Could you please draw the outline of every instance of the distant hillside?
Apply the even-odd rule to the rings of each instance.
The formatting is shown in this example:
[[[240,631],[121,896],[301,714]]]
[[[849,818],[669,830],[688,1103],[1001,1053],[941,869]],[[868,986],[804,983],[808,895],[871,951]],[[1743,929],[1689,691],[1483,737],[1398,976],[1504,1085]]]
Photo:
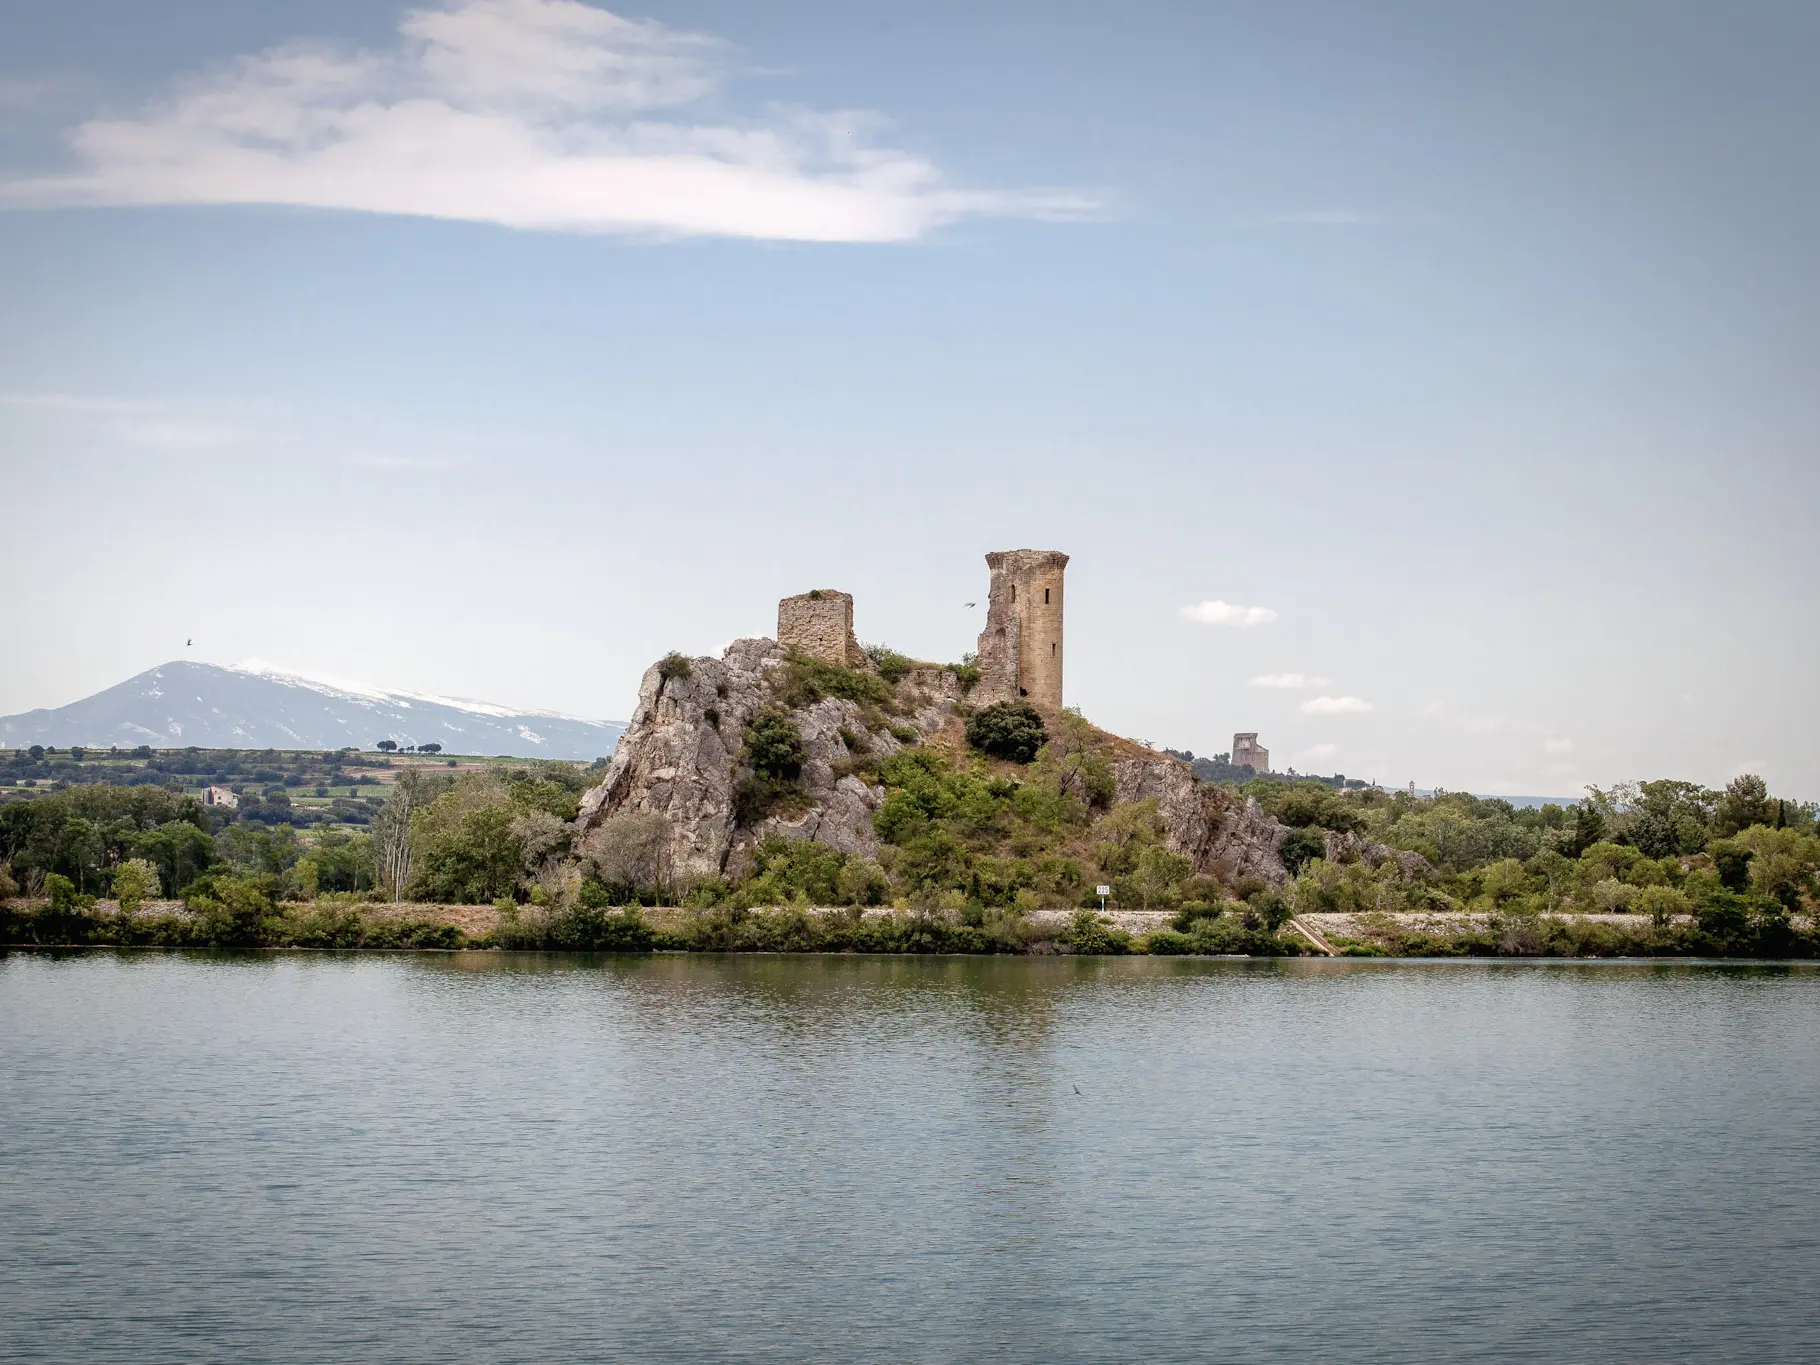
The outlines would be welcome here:
[[[494,704],[327,682],[285,673],[253,661],[232,667],[173,661],[70,705],[0,718],[0,747],[19,748],[35,744],[171,748],[308,749],[370,748],[389,738],[402,746],[437,743],[450,753],[586,760],[611,754],[624,728],[623,724],[512,709]]]

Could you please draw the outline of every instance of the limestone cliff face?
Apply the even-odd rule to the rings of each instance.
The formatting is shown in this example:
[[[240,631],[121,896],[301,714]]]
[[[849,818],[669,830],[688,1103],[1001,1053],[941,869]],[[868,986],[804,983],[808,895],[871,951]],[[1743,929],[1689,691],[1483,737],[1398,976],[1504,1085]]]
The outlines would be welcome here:
[[[871,818],[884,798],[883,789],[838,772],[850,755],[841,730],[857,736],[876,756],[887,757],[903,746],[887,729],[868,730],[857,703],[832,697],[788,711],[804,743],[803,813],[766,819],[749,828],[737,825],[734,796],[739,754],[747,724],[762,707],[775,704],[772,674],[788,664],[787,652],[770,639],[735,640],[720,658],[692,658],[688,675],[665,678],[658,665],[648,670],[641,682],[638,705],[601,784],[584,795],[577,823],[580,835],[621,812],[661,814],[670,822],[670,877],[678,886],[709,877],[738,876],[749,868],[753,848],[768,836],[814,839],[848,854],[874,855],[878,845]],[[954,722],[960,688],[951,671],[914,671],[898,686],[898,698],[911,712],[894,720],[928,738]]]
[[[1282,885],[1287,875],[1279,850],[1289,830],[1264,813],[1256,801],[1211,784],[1198,782],[1185,762],[1161,755],[1154,758],[1127,758],[1115,763],[1116,799],[1120,804],[1154,798],[1166,831],[1165,840],[1172,851],[1191,857],[1196,874],[1215,875],[1229,885],[1243,878],[1255,878],[1271,886]]]

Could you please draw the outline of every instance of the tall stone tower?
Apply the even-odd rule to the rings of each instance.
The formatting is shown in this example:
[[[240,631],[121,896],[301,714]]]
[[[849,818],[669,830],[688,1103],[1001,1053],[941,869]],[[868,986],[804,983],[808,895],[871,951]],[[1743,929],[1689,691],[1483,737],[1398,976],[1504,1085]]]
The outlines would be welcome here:
[[[1023,549],[990,553],[985,556],[991,573],[986,627],[979,638],[977,657],[982,679],[974,694],[981,705],[1022,696],[1040,708],[1059,710],[1063,704],[1063,575],[1070,556],[1060,552]]]
[[[1258,744],[1258,732],[1241,732],[1234,735],[1230,763],[1235,766],[1249,766],[1258,776],[1270,773],[1268,749]]]

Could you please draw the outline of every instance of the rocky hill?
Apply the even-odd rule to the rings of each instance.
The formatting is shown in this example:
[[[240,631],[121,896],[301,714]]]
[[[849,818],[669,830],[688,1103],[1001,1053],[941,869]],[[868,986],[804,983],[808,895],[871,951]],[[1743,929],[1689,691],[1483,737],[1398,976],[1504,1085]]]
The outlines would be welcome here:
[[[988,904],[1084,904],[1101,879],[1142,877],[1146,847],[1168,854],[1145,864],[1173,883],[1159,895],[1214,897],[1285,880],[1279,849],[1288,831],[1242,795],[1196,781],[1185,762],[1095,729],[1073,713],[1044,712],[1045,745],[1033,762],[990,757],[968,743],[969,671],[887,657],[849,668],[788,652],[770,639],[736,640],[720,658],[671,656],[644,673],[636,709],[601,784],[584,796],[577,825],[578,848],[609,834],[617,817],[637,817],[661,833],[667,882],[676,887],[751,878],[790,845],[817,844],[880,900],[937,892]]]

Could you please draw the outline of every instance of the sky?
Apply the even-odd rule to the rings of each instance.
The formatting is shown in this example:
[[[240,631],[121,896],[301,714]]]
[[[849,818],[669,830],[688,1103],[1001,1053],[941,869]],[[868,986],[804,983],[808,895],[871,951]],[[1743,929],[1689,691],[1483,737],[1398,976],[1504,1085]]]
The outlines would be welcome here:
[[[988,550],[1068,551],[1066,700],[1119,734],[1212,755],[1254,729],[1279,767],[1485,792],[1575,795],[1587,783],[1761,772],[1779,794],[1820,798],[1815,512],[1820,509],[1820,6],[1797,2],[1251,3],[659,3],[620,11],[563,0],[7,0],[0,33],[0,713],[67,703],[169,659],[236,660],[623,721],[652,660],[774,631],[776,599],[820,586],[854,593],[858,635],[931,660],[957,660],[983,626]]]

